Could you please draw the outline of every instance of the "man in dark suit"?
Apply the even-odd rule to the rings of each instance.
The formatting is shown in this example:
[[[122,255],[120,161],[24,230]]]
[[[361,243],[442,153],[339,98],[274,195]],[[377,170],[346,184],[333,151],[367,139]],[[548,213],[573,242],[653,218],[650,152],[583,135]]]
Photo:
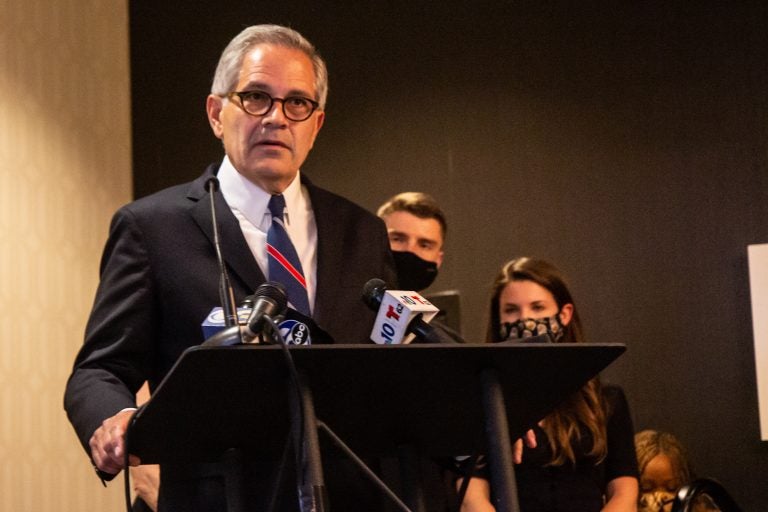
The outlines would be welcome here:
[[[275,195],[285,198],[283,223],[297,254],[309,315],[338,342],[367,343],[374,316],[359,300],[363,284],[372,277],[394,280],[394,272],[384,226],[379,219],[347,200],[313,185],[299,170],[307,156],[324,121],[328,79],[324,63],[312,45],[298,33],[285,27],[262,25],[247,28],[230,43],[221,56],[206,107],[213,133],[223,142],[225,157],[192,183],[176,186],[126,205],[115,214],[101,264],[101,279],[81,350],[65,391],[65,408],[78,435],[102,478],[109,479],[124,468],[124,435],[135,404],[135,394],[145,380],[153,390],[185,349],[203,341],[201,323],[219,301],[218,270],[206,184],[215,174],[222,188],[215,198],[223,252],[237,303],[272,276],[267,255],[267,233],[273,217],[268,207]],[[160,510],[224,510],[226,506],[226,470],[196,467],[163,468]],[[271,469],[265,462],[251,474],[269,473]]]

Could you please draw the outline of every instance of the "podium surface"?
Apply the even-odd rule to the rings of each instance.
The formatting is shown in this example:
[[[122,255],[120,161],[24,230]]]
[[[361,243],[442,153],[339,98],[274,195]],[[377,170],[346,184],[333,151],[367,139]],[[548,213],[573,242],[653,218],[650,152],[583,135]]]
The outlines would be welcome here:
[[[326,423],[359,455],[382,455],[394,453],[399,445],[417,446],[422,453],[430,455],[451,455],[483,452],[485,447],[483,406],[480,374],[483,369],[495,369],[504,395],[511,438],[518,437],[626,350],[622,344],[496,344],[418,345],[326,345],[289,347],[296,366],[311,387],[317,419]],[[254,454],[276,455],[282,448],[290,428],[289,403],[292,390],[283,348],[272,345],[244,345],[231,347],[192,347],[186,350],[147,403],[137,414],[130,433],[130,451],[140,457],[143,463],[177,463],[214,461],[228,448],[239,448]]]

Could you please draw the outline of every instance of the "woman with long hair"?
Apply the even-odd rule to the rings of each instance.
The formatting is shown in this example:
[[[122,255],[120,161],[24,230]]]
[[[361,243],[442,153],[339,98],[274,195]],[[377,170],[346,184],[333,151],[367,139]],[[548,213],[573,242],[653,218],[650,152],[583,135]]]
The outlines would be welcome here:
[[[523,448],[522,462],[515,469],[521,512],[558,511],[636,511],[638,496],[638,474],[633,439],[633,428],[627,403],[622,390],[615,386],[602,386],[596,376],[533,427],[537,440],[536,446]],[[494,282],[490,304],[490,318],[487,336],[487,342],[524,342],[528,338],[555,343],[581,343],[585,341],[578,310],[563,277],[557,268],[546,261],[528,258],[517,258],[505,264]],[[480,470],[481,478],[470,479],[461,512],[492,511],[491,499],[492,489]]]

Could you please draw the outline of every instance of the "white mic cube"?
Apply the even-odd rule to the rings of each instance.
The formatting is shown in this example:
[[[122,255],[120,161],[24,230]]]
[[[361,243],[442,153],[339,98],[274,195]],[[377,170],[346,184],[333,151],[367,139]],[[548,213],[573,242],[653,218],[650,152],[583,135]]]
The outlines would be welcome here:
[[[413,340],[414,335],[407,332],[409,323],[420,313],[424,322],[429,322],[440,310],[415,291],[388,290],[383,294],[382,299],[371,334],[371,340],[378,344],[407,344]]]

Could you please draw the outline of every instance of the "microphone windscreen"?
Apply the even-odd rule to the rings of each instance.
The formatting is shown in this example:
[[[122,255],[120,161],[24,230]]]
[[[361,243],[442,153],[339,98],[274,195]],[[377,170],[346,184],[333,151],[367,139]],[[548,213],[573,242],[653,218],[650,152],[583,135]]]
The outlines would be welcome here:
[[[254,293],[253,295],[254,299],[254,303],[260,298],[264,298],[271,299],[275,304],[276,309],[279,314],[286,310],[288,301],[287,300],[287,294],[283,285],[277,282],[270,281],[260,285]]]
[[[386,282],[378,278],[374,278],[366,282],[363,288],[362,299],[365,304],[371,309],[375,311],[378,311],[383,295],[387,288]]]

